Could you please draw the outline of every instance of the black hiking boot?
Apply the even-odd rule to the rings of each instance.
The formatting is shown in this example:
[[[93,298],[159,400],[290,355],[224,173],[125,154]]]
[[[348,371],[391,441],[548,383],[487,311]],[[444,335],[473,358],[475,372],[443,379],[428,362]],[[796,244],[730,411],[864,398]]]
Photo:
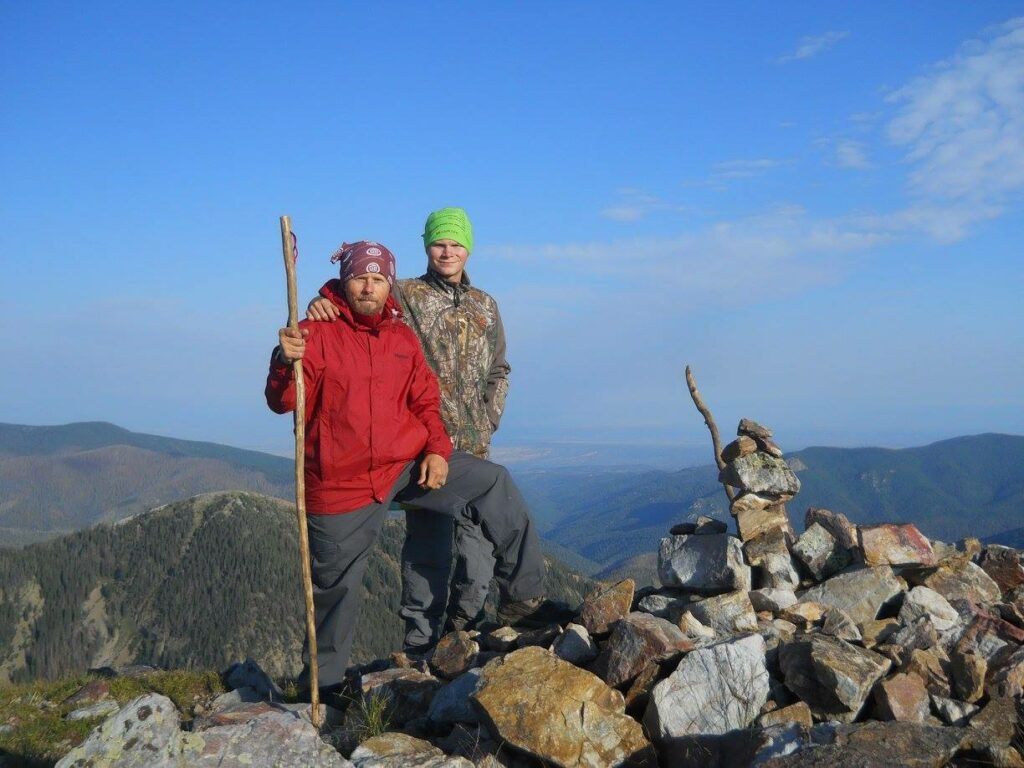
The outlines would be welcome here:
[[[574,613],[566,604],[553,602],[542,596],[504,604],[497,610],[497,621],[499,625],[522,629],[540,628],[556,624],[562,625],[572,620]]]

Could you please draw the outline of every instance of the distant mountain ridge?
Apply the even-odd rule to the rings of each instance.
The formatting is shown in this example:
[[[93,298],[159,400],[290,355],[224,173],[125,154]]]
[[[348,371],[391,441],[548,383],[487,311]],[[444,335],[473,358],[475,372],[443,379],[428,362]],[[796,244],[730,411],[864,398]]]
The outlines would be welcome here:
[[[89,422],[50,427],[0,424],[0,544],[24,544],[87,527],[97,522],[115,520],[201,493],[225,490],[245,490],[283,498],[293,497],[293,464],[289,459],[207,442],[189,441],[132,432],[105,422]]]
[[[82,672],[91,667],[146,663],[166,668],[218,669],[251,655],[275,675],[297,673],[304,629],[294,506],[281,500],[250,493],[231,492],[199,495],[114,524],[103,524],[50,541],[16,549],[0,549],[0,683],[55,677]],[[403,521],[386,521],[363,582],[364,603],[353,649],[353,663],[384,656],[401,647],[402,624],[398,615],[400,588],[400,552],[404,537]],[[549,558],[547,586],[550,595],[577,604],[591,582]]]

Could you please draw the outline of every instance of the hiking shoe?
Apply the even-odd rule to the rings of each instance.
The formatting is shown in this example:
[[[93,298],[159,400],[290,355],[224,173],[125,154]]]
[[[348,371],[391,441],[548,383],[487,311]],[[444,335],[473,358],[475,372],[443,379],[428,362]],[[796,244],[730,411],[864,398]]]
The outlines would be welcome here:
[[[497,620],[500,625],[505,625],[515,628],[539,628],[555,624],[562,624],[571,620],[575,614],[563,603],[552,602],[544,597],[538,597],[525,600],[508,603],[499,608],[497,612]]]

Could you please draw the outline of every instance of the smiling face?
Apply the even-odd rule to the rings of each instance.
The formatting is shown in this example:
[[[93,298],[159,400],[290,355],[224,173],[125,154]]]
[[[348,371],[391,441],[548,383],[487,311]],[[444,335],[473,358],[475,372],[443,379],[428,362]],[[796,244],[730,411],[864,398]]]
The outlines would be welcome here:
[[[461,281],[469,254],[467,249],[452,239],[442,239],[432,242],[426,249],[430,268],[447,282],[456,283]]]
[[[344,287],[346,300],[353,312],[363,315],[371,316],[379,314],[383,310],[390,291],[390,286],[386,278],[378,273],[367,273],[347,280]]]

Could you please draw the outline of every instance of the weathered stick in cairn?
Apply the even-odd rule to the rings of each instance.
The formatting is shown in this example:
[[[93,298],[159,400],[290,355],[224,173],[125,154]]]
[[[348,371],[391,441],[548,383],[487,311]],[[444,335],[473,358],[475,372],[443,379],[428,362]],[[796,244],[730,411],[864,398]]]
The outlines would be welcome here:
[[[304,469],[305,417],[305,394],[302,361],[297,359],[293,364],[293,369],[296,393],[296,404],[294,413],[296,509],[299,533],[299,540],[309,656],[311,707],[311,722],[317,728],[321,727],[318,681],[318,664],[315,621],[305,502]],[[289,313],[288,326],[293,329],[298,329],[298,314],[296,281],[297,241],[291,229],[290,216],[284,215],[280,219],[283,255],[286,270],[288,309]]]
[[[702,415],[711,434],[716,465],[720,471],[726,466],[722,458],[722,452],[718,428],[710,411],[704,402],[700,394],[690,367],[688,364],[685,369],[686,380],[691,397],[697,409]],[[734,492],[731,487],[723,483],[723,487],[730,502],[734,499]]]

